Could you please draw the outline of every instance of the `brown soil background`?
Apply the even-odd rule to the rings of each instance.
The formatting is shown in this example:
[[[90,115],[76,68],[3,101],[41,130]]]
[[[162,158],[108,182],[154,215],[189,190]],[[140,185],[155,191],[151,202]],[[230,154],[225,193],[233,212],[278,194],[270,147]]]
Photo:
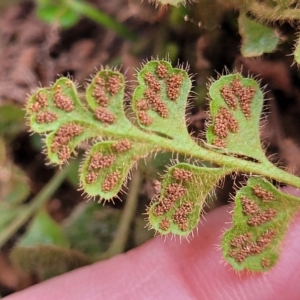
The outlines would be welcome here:
[[[34,2],[25,1],[0,8],[0,104],[14,103],[20,106],[25,106],[28,93],[39,86],[47,86],[61,75],[70,76],[81,85],[102,65],[119,66],[122,72],[126,74],[130,91],[134,85],[134,69],[140,67],[142,61],[155,57],[166,57],[168,51],[174,63],[188,63],[193,77],[196,95],[191,100],[194,105],[188,112],[190,119],[189,130],[194,134],[201,137],[207,115],[205,98],[206,86],[209,77],[216,78],[225,68],[241,70],[243,74],[256,76],[265,88],[266,103],[264,111],[266,121],[261,131],[262,140],[272,161],[283,166],[293,173],[300,174],[300,151],[298,147],[300,143],[300,75],[298,66],[294,64],[291,54],[293,43],[291,37],[295,36],[294,26],[287,24],[275,24],[284,41],[277,51],[259,58],[243,58],[240,53],[240,37],[237,31],[236,12],[213,9],[214,1],[204,9],[197,4],[187,6],[186,11],[175,14],[173,9],[156,9],[146,1],[134,0],[92,0],[94,5],[131,29],[139,38],[134,42],[126,41],[111,31],[84,17],[70,29],[61,30],[56,26],[43,23],[36,17]],[[13,161],[25,171],[29,178],[32,195],[36,194],[53,175],[54,168],[45,166],[45,157],[32,146],[25,127],[8,146],[8,154]],[[0,295],[6,295],[37,282],[36,276],[21,273],[10,266],[6,257],[12,245],[7,245],[0,255]],[[49,201],[48,210],[56,221],[60,222],[66,218],[78,203],[84,201],[78,191],[66,181]],[[145,177],[141,193],[141,199],[137,213],[141,215],[153,192],[152,178]],[[218,205],[227,201],[233,183],[228,179],[223,190],[218,192]],[[117,208],[122,209],[123,203],[116,202]]]

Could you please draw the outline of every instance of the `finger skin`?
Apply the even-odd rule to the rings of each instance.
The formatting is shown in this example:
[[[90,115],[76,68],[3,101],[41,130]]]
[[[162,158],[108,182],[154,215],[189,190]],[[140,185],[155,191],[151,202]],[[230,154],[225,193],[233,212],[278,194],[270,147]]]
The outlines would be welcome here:
[[[283,245],[280,259],[276,266],[269,272],[252,274],[244,272],[237,274],[229,266],[224,264],[221,251],[217,247],[220,243],[220,237],[225,228],[229,227],[231,206],[225,206],[210,212],[200,226],[196,235],[190,242],[157,238],[150,241],[140,247],[106,261],[100,262],[51,279],[5,298],[7,300],[20,300],[81,299],[113,299],[132,300],[155,299],[188,300],[192,299],[215,300],[253,300],[300,299],[300,214],[295,217],[290,227]]]

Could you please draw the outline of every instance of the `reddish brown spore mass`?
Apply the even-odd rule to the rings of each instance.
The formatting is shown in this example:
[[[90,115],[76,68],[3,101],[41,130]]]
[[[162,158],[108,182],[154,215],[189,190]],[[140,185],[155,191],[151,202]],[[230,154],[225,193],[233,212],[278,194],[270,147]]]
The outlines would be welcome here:
[[[241,82],[239,78],[235,78],[232,82],[231,84],[232,90],[233,91],[235,95],[239,97],[240,103],[242,110],[243,113],[247,119],[251,117],[251,105],[255,92],[256,91],[254,87],[244,87]]]
[[[48,111],[42,111],[44,112],[39,112],[36,117],[37,124],[38,123],[50,123],[55,121],[56,119],[57,121],[57,116],[54,112]]]
[[[102,86],[98,86],[96,85],[94,89],[92,94],[96,99],[97,104],[104,107],[108,106],[108,97],[106,95],[104,88]]]
[[[57,151],[63,144],[67,144],[71,139],[79,135],[83,132],[83,128],[81,125],[74,123],[69,123],[61,126],[56,133],[52,143],[52,149],[53,151]]]
[[[215,118],[214,127],[214,132],[219,138],[223,139],[227,137],[229,132],[230,131],[234,133],[238,132],[238,124],[236,120],[226,107],[221,107],[218,112],[218,113]]]
[[[230,245],[233,247],[241,247],[247,243],[252,239],[252,235],[249,231],[248,233],[242,234],[235,237],[231,240]]]
[[[153,120],[147,113],[147,112],[142,110],[138,112],[138,117],[140,121],[140,123],[146,126],[150,126],[153,122]]]
[[[275,209],[269,208],[265,210],[257,213],[257,214],[249,218],[248,222],[248,225],[253,226],[258,226],[262,224],[266,223],[273,219],[277,215],[277,211]]]
[[[253,87],[248,86],[248,87],[243,86],[241,80],[237,77],[231,82],[230,86],[225,86],[220,89],[220,92],[222,97],[228,106],[232,109],[237,109],[237,99],[239,99],[240,105],[243,113],[248,120],[251,116],[251,105],[256,89]]]
[[[62,145],[59,150],[57,156],[58,154],[58,157],[61,162],[62,163],[66,162],[69,158],[71,154],[71,151],[69,147],[65,145]]]
[[[95,172],[89,172],[88,174],[87,172],[85,179],[86,183],[91,184],[95,182],[98,176],[99,175]]]
[[[107,85],[107,89],[108,91],[111,95],[115,95],[119,92],[121,85],[121,81],[119,77],[120,76],[114,75],[108,77]]]
[[[74,110],[74,104],[72,100],[66,96],[62,94],[62,90],[60,86],[58,85],[56,88],[54,96],[54,105],[58,108],[66,112],[70,112]]]
[[[232,109],[236,110],[237,108],[237,100],[232,90],[229,86],[225,86],[220,89],[220,90],[222,98],[223,98],[228,106]]]
[[[269,229],[254,241],[252,239],[251,233],[246,233],[242,235],[240,235],[232,239],[231,244],[231,246],[235,249],[231,249],[228,253],[230,257],[234,258],[236,262],[241,263],[248,257],[250,256],[257,255],[263,252],[270,244],[276,235],[276,231],[273,229]]]
[[[257,185],[253,187],[253,191],[256,196],[260,198],[264,201],[270,201],[274,200],[274,196],[273,193],[266,190],[261,187],[262,186]]]
[[[243,212],[247,215],[251,215],[257,213],[259,210],[259,208],[257,204],[252,200],[243,195],[241,197],[241,201]]]
[[[150,107],[150,106],[148,101],[144,99],[140,99],[136,102],[136,106],[139,111],[145,111],[149,109]]]
[[[151,105],[152,109],[158,113],[161,117],[166,118],[168,117],[168,111],[167,107],[161,99],[158,94],[156,94],[153,90],[149,89],[147,89],[144,93],[145,98],[147,102]]]
[[[193,204],[190,202],[184,202],[176,211],[173,217],[174,223],[176,223],[178,226],[182,231],[186,231],[187,230],[189,226],[188,219],[188,215],[192,212],[193,208]]]
[[[168,219],[164,219],[159,223],[159,227],[160,229],[165,231],[169,229],[168,228],[170,227],[170,221]]]
[[[108,124],[113,124],[115,122],[116,118],[113,113],[112,113],[107,109],[103,107],[98,107],[95,111],[95,116],[97,119],[103,123]]]
[[[168,72],[167,68],[165,64],[159,63],[157,67],[156,73],[160,79],[163,79],[167,77],[168,73]]]
[[[97,152],[92,155],[91,160],[89,166],[89,170],[96,169],[101,169],[106,168],[112,165],[116,158],[114,155],[103,155],[102,153],[98,152]]]
[[[218,137],[216,138],[214,138],[213,141],[213,145],[219,148],[226,148],[226,140],[221,139]]]
[[[166,194],[167,198],[172,199],[170,200],[175,201],[180,198],[187,193],[187,189],[180,184],[176,183],[170,183],[166,188]]]
[[[147,74],[146,72],[144,79],[146,83],[150,88],[152,90],[156,93],[158,93],[161,89],[160,83],[152,73],[148,72]]]
[[[178,180],[182,180],[186,181],[191,179],[193,175],[194,174],[190,171],[182,169],[176,168],[175,167],[172,174],[174,178]]]
[[[116,171],[112,173],[108,175],[107,175],[102,185],[102,188],[104,192],[108,192],[113,189],[116,184],[117,184],[119,180],[121,175],[119,171]]]
[[[95,82],[97,86],[101,87],[105,87],[106,83],[104,79],[98,76],[98,77],[95,78]]]
[[[40,92],[34,97],[35,102],[30,104],[29,109],[33,112],[37,112],[39,111],[46,106],[47,106],[47,97],[44,93]]]
[[[175,202],[185,194],[187,190],[181,184],[174,183],[170,184],[166,187],[166,193],[165,198],[162,199],[154,208],[153,213],[157,216],[158,216],[162,215],[168,211],[173,207]]]
[[[168,77],[167,82],[167,94],[168,98],[174,101],[179,97],[181,84],[182,84],[183,78],[182,74],[178,73],[180,74],[173,74]]]
[[[119,152],[124,152],[130,149],[131,149],[132,145],[130,141],[126,139],[122,140],[120,140],[116,142],[113,146],[116,151]]]

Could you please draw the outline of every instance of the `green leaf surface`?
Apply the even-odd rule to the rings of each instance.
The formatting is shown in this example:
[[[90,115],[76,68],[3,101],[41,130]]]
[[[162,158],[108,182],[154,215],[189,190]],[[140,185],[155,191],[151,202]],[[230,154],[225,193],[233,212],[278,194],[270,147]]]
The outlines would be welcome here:
[[[138,74],[138,86],[135,90],[133,96],[133,109],[137,117],[138,123],[143,129],[163,134],[173,139],[182,139],[186,137],[190,138],[186,128],[185,115],[185,111],[187,103],[187,99],[191,88],[191,81],[186,71],[178,68],[173,68],[169,62],[165,61],[151,61],[146,63]]]
[[[238,73],[224,76],[213,82],[209,89],[209,93],[211,100],[210,105],[210,109],[212,120],[211,124],[208,128],[206,134],[208,143],[226,151],[226,152],[243,155],[262,161],[266,160],[265,155],[260,143],[259,128],[260,115],[262,110],[263,100],[263,94],[259,87],[258,83],[254,79],[248,78],[244,78]]]
[[[279,42],[279,38],[274,29],[270,27],[265,26],[248,17],[245,13],[240,13],[238,20],[239,28],[239,32],[242,38],[242,43],[241,50],[243,57],[253,57],[262,55],[264,53],[269,53],[273,52],[276,48]]]
[[[161,234],[168,234],[170,233],[185,237],[189,235],[197,225],[200,217],[200,212],[209,193],[214,190],[214,187],[221,178],[227,174],[229,170],[218,168],[211,168],[199,167],[184,163],[180,163],[169,168],[167,173],[164,176],[162,184],[162,190],[159,198],[155,199],[149,209],[149,219],[150,227],[154,229]]]
[[[233,216],[233,226],[224,234],[222,242],[222,247],[225,259],[232,265],[234,269],[239,271],[244,269],[252,271],[265,271],[270,269],[277,261],[279,256],[281,244],[289,224],[294,215],[300,207],[300,199],[287,194],[282,193],[269,182],[259,177],[253,177],[248,180],[247,185],[238,191],[235,198],[235,206]]]
[[[30,247],[38,245],[45,245],[49,244],[51,245],[55,245],[67,248],[69,247],[69,242],[66,237],[63,231],[61,226],[52,219],[46,211],[41,210],[33,219],[26,232],[18,242],[18,246],[26,246]]]
[[[69,3],[69,1],[57,0],[37,0],[37,6],[36,13],[39,18],[45,22],[52,24],[58,23],[61,27],[66,28],[70,27],[74,25],[78,22],[80,15],[79,13],[75,11]]]
[[[81,169],[80,181],[86,193],[90,196],[99,196],[103,199],[109,200],[117,195],[123,184],[127,179],[129,172],[139,159],[148,153],[149,149],[145,145],[138,143],[132,143],[128,140],[120,140],[118,141],[113,141],[101,142],[93,146],[86,159]]]
[[[72,248],[74,248],[84,253],[90,257],[97,259],[101,253],[104,253],[108,248],[113,239],[120,219],[121,211],[119,210],[108,207],[104,207],[94,202],[91,201],[79,204],[72,213],[65,221],[63,225],[64,231],[67,236]]]

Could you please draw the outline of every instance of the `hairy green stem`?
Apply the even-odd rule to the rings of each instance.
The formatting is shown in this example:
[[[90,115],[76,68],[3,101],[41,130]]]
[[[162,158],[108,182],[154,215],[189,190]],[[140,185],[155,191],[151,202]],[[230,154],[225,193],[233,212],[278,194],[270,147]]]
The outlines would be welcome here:
[[[31,200],[29,204],[24,207],[22,214],[17,217],[14,221],[1,232],[0,237],[0,249],[7,241],[7,240],[15,234],[19,228],[25,224],[33,214],[37,212],[48,200],[54,193],[64,180],[66,177],[74,162],[72,162],[61,171],[58,171],[52,178],[36,196]]]
[[[109,127],[105,128],[105,132],[100,132],[98,128],[94,127],[95,132],[99,132],[99,135],[109,135],[122,138],[128,138],[144,143],[149,146],[152,145],[153,150],[158,151],[163,151],[176,152],[184,155],[193,157],[204,161],[208,161],[214,164],[227,167],[236,172],[247,173],[251,174],[262,175],[266,177],[295,187],[300,188],[300,178],[288,173],[274,165],[266,159],[260,162],[254,162],[217,152],[213,150],[205,148],[194,141],[186,131],[186,138],[184,141],[181,134],[179,139],[169,139],[158,135],[154,133],[147,132],[147,134],[129,122],[124,126],[121,133],[114,130],[110,131]],[[128,126],[127,130],[124,129]]]
[[[248,7],[249,10],[259,19],[270,21],[275,21],[280,20],[284,21],[299,20],[300,13],[300,9],[284,9],[269,7],[264,4],[256,2],[252,2]]]

